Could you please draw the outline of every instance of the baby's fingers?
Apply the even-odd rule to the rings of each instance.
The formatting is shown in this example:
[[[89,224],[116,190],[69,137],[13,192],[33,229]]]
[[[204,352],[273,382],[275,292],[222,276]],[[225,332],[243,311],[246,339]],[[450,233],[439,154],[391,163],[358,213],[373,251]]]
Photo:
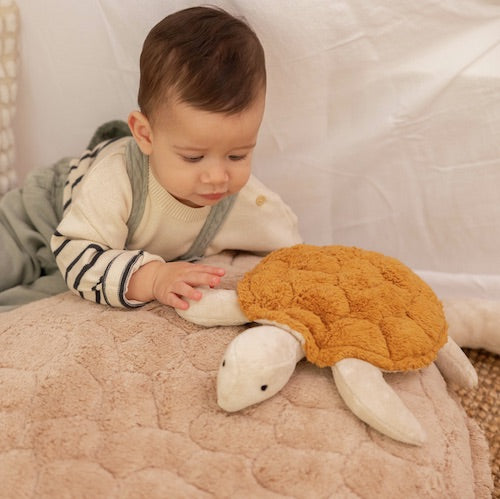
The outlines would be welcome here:
[[[174,293],[170,292],[167,296],[166,301],[165,299],[165,304],[178,309],[182,310],[186,310],[189,308],[189,304]]]
[[[197,301],[201,299],[202,295],[201,291],[197,289],[192,287],[188,282],[178,281],[172,286],[171,293],[175,293],[179,298],[185,298],[189,300],[193,300]]]
[[[221,280],[221,276],[212,274],[213,273],[208,273],[200,271],[196,271],[194,272],[190,272],[186,277],[186,283],[192,286],[198,287],[203,286],[215,287],[219,284]]]
[[[190,270],[206,274],[210,274],[215,276],[222,277],[225,275],[225,271],[223,268],[202,264],[192,264],[192,269]]]
[[[202,295],[200,291],[181,281],[178,281],[172,285],[171,289],[167,292],[164,298],[159,300],[163,303],[182,310],[185,310],[189,308],[189,300],[197,301],[201,299]]]

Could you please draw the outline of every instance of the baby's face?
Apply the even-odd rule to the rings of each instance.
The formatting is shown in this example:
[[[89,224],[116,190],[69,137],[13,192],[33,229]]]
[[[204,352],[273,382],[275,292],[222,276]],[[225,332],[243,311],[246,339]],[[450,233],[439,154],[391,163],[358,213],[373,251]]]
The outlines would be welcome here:
[[[214,205],[223,198],[239,191],[247,182],[251,172],[251,160],[263,114],[265,97],[263,92],[249,108],[237,114],[230,115],[202,111],[181,102],[171,102],[165,105],[152,128],[152,151],[150,155],[150,166],[158,182],[173,196],[188,206],[197,207]]]

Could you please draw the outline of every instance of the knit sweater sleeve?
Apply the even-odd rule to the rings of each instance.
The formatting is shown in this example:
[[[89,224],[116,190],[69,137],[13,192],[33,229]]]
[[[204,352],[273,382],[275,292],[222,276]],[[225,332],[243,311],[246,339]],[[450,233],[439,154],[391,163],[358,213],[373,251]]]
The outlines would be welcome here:
[[[80,182],[77,192],[65,202],[70,205],[51,240],[51,248],[55,255],[57,264],[70,290],[86,299],[119,307],[133,307],[142,306],[140,302],[128,301],[125,297],[130,276],[142,265],[155,260],[164,261],[161,257],[139,250],[126,250],[125,245],[128,234],[127,222],[132,204],[132,191],[122,154],[115,153],[95,162]]]

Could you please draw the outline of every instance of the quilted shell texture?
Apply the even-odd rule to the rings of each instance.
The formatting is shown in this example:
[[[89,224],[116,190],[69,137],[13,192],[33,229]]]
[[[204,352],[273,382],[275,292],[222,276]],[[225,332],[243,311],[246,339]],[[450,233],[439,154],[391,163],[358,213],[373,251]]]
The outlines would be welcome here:
[[[396,259],[374,252],[353,247],[299,245],[274,251],[265,258],[238,283],[238,294],[241,308],[250,320],[271,322],[286,326],[304,336],[304,348],[307,360],[321,367],[330,366],[345,358],[359,358],[388,371],[402,371],[424,367],[435,359],[438,351],[447,341],[447,326],[442,306],[432,289],[409,268]]]

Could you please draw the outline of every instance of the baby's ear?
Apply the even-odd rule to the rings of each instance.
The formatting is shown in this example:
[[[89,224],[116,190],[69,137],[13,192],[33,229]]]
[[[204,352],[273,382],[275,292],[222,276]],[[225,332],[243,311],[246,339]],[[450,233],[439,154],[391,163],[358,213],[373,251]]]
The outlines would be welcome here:
[[[128,125],[133,136],[142,153],[149,156],[152,151],[152,129],[149,121],[145,115],[139,111],[134,111],[129,114],[128,121]]]

